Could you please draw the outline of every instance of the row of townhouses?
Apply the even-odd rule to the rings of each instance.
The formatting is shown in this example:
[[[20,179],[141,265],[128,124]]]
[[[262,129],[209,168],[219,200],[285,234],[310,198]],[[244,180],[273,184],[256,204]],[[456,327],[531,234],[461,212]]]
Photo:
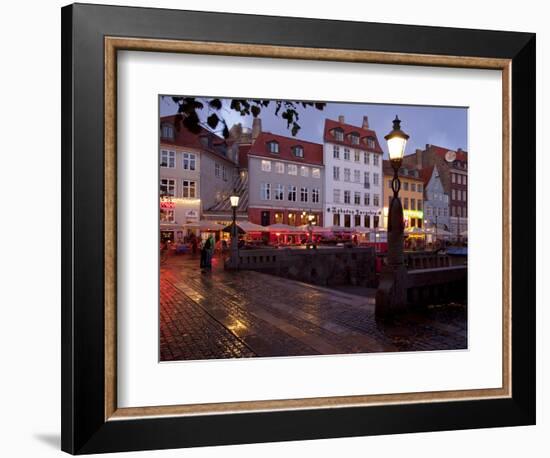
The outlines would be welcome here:
[[[176,124],[174,116],[165,116],[160,121],[160,215],[162,237],[176,240],[192,232],[199,233],[201,225],[209,221],[224,224],[230,224],[232,212],[229,197],[235,189],[240,196],[237,218],[261,225],[284,224],[297,227],[308,223],[307,216],[312,214],[315,225],[330,227],[360,228],[365,231],[385,228],[391,193],[391,179],[394,173],[388,162],[383,160],[383,153],[376,132],[369,128],[368,116],[364,117],[361,126],[348,125],[342,115],[337,120],[325,119],[322,143],[316,143],[263,131],[260,118],[255,118],[251,129],[235,123],[226,140],[205,129],[193,134],[183,126]],[[436,227],[456,234],[467,229],[467,152],[460,150],[454,151],[427,144],[425,149],[406,156],[399,174],[402,182],[401,197],[407,226],[421,228],[425,226]]]

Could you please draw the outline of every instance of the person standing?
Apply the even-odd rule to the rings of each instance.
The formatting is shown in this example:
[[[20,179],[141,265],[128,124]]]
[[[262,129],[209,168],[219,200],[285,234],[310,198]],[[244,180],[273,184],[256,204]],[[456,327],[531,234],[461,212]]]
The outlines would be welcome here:
[[[202,239],[199,246],[200,254],[200,268],[203,269],[206,267],[206,261],[207,255],[206,244],[207,240],[203,239]]]

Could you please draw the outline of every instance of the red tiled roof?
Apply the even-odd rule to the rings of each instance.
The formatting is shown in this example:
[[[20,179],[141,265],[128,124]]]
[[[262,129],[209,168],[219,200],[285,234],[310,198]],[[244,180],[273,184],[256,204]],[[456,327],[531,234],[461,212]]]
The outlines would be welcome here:
[[[200,127],[200,132],[197,134],[190,132],[180,121],[179,126],[176,126],[176,115],[162,116],[159,121],[161,125],[166,122],[172,124],[174,127],[174,139],[161,137],[160,140],[162,144],[195,148],[210,152],[215,155],[228,161],[232,162],[224,153],[228,143],[222,138],[202,127]],[[208,146],[208,142],[203,143],[204,139],[206,139],[210,138],[210,146]]]
[[[456,160],[463,161],[467,162],[468,160],[467,151],[461,150],[462,151],[453,150],[448,148],[444,148],[436,145],[429,145],[429,148],[433,150],[437,155],[444,158],[446,153],[449,151],[454,151],[456,154]]]
[[[287,137],[266,132],[261,132],[251,147],[248,154],[251,155],[274,158],[278,158],[282,160],[288,160],[310,164],[323,165],[323,145],[302,140],[294,137]],[[275,140],[279,145],[279,153],[271,153],[268,148],[268,143]],[[304,158],[297,157],[293,154],[292,149],[295,146],[302,146],[304,153]]]
[[[325,119],[324,136],[324,141],[348,146],[357,148],[358,147],[382,154],[384,152],[381,148],[375,131],[344,123],[329,119]],[[337,128],[342,129],[344,134],[343,141],[337,141],[332,131]],[[360,139],[360,145],[356,145],[351,142],[350,133],[355,133],[359,135]],[[368,148],[366,143],[363,143],[364,139],[370,137],[375,139],[375,148]]]
[[[422,179],[425,185],[429,185],[428,184],[433,174],[434,166],[430,166],[420,170],[420,176]]]

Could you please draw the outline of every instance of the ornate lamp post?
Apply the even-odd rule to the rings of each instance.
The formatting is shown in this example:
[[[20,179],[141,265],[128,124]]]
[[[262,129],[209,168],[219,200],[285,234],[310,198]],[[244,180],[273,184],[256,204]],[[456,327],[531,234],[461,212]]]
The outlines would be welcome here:
[[[381,272],[379,285],[376,295],[376,317],[386,318],[406,308],[406,288],[407,272],[404,263],[404,229],[403,210],[399,196],[401,185],[399,178],[399,170],[402,164],[406,144],[409,136],[401,130],[399,118],[397,116],[393,122],[393,129],[385,138],[387,142],[390,161],[394,174],[391,184],[393,195],[388,212],[388,226],[387,230],[388,246],[387,264]]]
[[[239,202],[240,197],[235,188],[232,194],[231,193],[230,200],[231,206],[233,213],[232,227],[231,236],[231,257],[230,255],[231,263],[230,261],[231,268],[236,269],[238,268],[238,228],[236,222],[236,214]]]

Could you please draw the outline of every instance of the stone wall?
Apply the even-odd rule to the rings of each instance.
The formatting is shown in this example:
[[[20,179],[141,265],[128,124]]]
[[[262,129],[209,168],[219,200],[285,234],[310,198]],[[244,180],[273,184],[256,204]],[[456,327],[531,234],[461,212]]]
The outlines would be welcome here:
[[[341,248],[323,248],[307,250],[303,249],[274,249],[240,250],[239,255],[239,269],[248,270],[254,270],[309,283],[322,286],[330,286],[353,285],[371,287],[376,287],[375,256],[373,247],[361,248]]]

